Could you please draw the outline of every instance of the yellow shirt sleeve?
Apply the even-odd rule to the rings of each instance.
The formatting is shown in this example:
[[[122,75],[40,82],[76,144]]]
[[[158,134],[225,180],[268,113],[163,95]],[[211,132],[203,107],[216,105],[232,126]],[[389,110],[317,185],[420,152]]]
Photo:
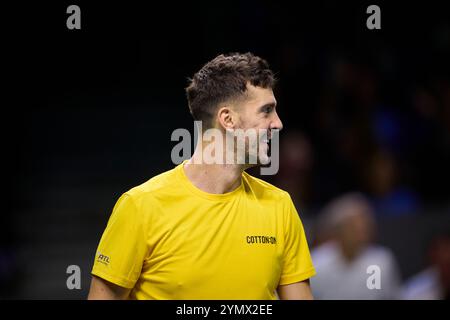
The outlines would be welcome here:
[[[133,288],[141,273],[142,266],[147,254],[146,223],[144,218],[143,212],[138,210],[132,198],[128,194],[123,194],[119,199],[114,207],[106,228],[102,236],[97,250],[93,267],[92,274],[104,279],[117,285],[127,288]]]
[[[312,261],[307,241],[301,220],[289,195],[288,199],[287,208],[285,215],[285,244],[283,260],[283,267],[280,279],[279,285],[285,285],[306,280],[315,275],[315,270]]]

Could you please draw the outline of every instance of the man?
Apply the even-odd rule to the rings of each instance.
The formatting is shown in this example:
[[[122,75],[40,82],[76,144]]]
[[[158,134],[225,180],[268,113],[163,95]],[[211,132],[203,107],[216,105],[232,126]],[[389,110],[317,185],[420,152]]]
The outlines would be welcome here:
[[[318,232],[320,245],[312,250],[312,256],[318,275],[311,282],[312,290],[316,299],[325,300],[367,300],[394,299],[398,298],[400,279],[400,275],[395,256],[388,248],[374,243],[376,228],[376,223],[372,206],[366,197],[359,193],[347,193],[331,201],[319,215],[319,228]]]
[[[115,206],[98,248],[94,267],[89,299],[274,299],[312,299],[308,279],[315,274],[301,221],[288,193],[249,175],[244,170],[252,165],[241,161],[239,139],[244,139],[245,159],[249,158],[254,144],[248,136],[242,137],[232,136],[237,143],[215,151],[226,157],[226,152],[232,152],[233,163],[209,163],[203,156],[212,143],[201,136],[191,159],[131,190],[122,195]],[[257,136],[257,163],[265,163],[268,158],[268,142],[274,131],[283,128],[276,111],[276,101],[273,93],[274,77],[266,61],[249,53],[237,54],[221,55],[209,62],[194,76],[186,90],[190,110],[195,120],[200,121],[204,130],[214,128],[223,134],[223,143],[235,129],[265,131],[267,135]]]

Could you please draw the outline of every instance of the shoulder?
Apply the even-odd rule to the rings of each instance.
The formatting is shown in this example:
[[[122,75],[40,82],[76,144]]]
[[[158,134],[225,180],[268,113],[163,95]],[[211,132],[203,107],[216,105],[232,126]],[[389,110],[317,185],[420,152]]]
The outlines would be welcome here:
[[[159,194],[167,192],[170,193],[177,184],[177,172],[176,167],[169,170],[161,173],[151,178],[145,182],[139,185],[132,188],[124,193],[124,195],[133,200],[137,205],[143,200],[147,201],[152,198],[153,198]]]
[[[312,258],[317,269],[318,268],[325,268],[329,266],[336,266],[338,260],[338,255],[339,249],[336,243],[332,241],[330,241],[320,245],[312,250],[311,253]]]
[[[247,192],[252,192],[257,198],[261,198],[269,200],[288,202],[292,201],[289,193],[275,186],[270,183],[259,178],[257,178],[244,171],[242,176],[244,183]]]
[[[389,248],[379,245],[371,245],[361,254],[359,260],[361,264],[366,266],[369,265],[375,265],[379,266],[381,270],[384,270],[384,274],[389,275],[396,276],[398,271],[398,267],[396,259],[394,254]]]
[[[370,245],[366,250],[364,256],[368,258],[369,259],[371,259],[385,263],[391,263],[395,261],[395,257],[393,253],[389,248],[379,245],[373,244],[375,245]]]

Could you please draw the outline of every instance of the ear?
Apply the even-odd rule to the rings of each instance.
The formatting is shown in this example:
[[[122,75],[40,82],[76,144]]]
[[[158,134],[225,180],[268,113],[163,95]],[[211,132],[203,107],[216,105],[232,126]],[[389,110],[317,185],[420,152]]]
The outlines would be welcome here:
[[[237,121],[237,114],[231,107],[227,106],[222,106],[224,107],[220,107],[217,114],[217,118],[218,122],[222,128],[226,130],[229,129],[234,129],[236,125]]]

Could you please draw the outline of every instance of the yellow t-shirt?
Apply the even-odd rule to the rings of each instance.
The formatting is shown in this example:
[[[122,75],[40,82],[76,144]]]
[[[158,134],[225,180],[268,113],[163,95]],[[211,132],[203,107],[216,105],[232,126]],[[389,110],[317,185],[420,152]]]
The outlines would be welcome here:
[[[277,299],[275,291],[278,286],[302,281],[312,277],[315,273],[301,221],[288,193],[244,172],[242,176],[241,185],[233,191],[225,194],[209,194],[195,187],[186,177],[182,163],[173,169],[157,176],[123,194],[117,202],[99,244],[94,263],[92,274],[123,287],[132,288],[129,299]]]

